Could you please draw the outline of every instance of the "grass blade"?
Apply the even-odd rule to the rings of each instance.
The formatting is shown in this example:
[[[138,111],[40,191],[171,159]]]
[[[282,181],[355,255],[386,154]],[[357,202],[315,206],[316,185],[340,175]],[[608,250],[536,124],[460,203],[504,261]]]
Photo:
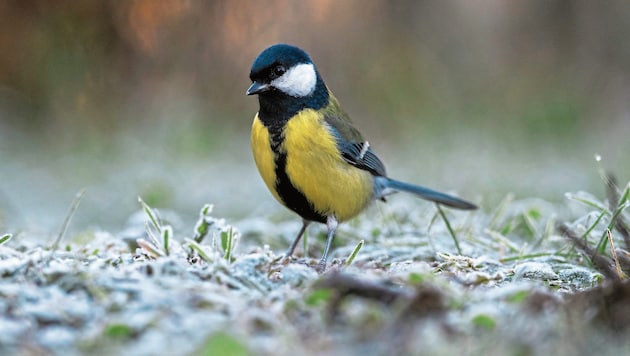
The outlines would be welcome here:
[[[364,240],[360,240],[359,242],[350,255],[346,261],[345,265],[348,266],[350,266],[363,246],[364,244]]]
[[[84,188],[77,193],[70,206],[67,213],[63,223],[57,236],[51,248],[53,251],[57,250],[60,242],[66,232],[70,222],[76,211],[80,203],[85,192]]]
[[[224,246],[224,259],[228,262],[232,261],[231,260],[233,245],[233,239],[234,235],[232,227],[230,227],[230,229],[226,232],[225,241],[221,241],[223,246],[223,242],[225,242],[223,248]]]
[[[439,204],[436,204],[436,206],[440,215],[445,223],[448,230],[455,244],[457,250],[460,255],[462,254],[458,239],[452,228],[450,223]]]
[[[138,245],[139,246],[147,252],[151,257],[156,258],[164,256],[164,253],[157,248],[157,247],[150,242],[144,239],[140,238],[136,240]]]
[[[196,243],[201,243],[208,233],[210,227],[213,223],[208,218],[213,209],[213,205],[209,204],[205,204],[201,209],[199,219],[196,224],[193,239]]]
[[[3,234],[1,238],[0,236],[0,245],[2,245],[9,241],[12,237],[12,234],[5,234],[4,236]]]
[[[499,204],[499,205],[493,214],[488,225],[488,227],[494,230],[498,230],[497,224],[507,210],[508,206],[513,202],[514,198],[514,194],[507,194],[503,200]]]
[[[612,216],[609,224],[607,228],[608,230],[612,230],[617,223],[617,219],[620,215],[624,209],[630,206],[630,202],[625,201],[621,199],[620,203],[615,211]],[[604,232],[597,246],[597,251],[600,253],[604,253],[606,247],[607,237],[606,231]]]
[[[170,239],[173,234],[173,231],[171,226],[165,226],[162,233],[163,245],[164,252],[168,257],[169,253],[169,243]]]
[[[599,223],[604,216],[608,213],[607,210],[602,210],[600,213],[600,214],[596,220],[594,222],[582,235],[582,239],[587,239],[587,238],[590,233]]]
[[[157,232],[162,233],[162,227],[155,213],[152,208],[141,199],[141,197],[138,197],[138,201],[142,206],[151,223]]]
[[[601,210],[608,211],[608,210],[605,206],[598,202],[591,200],[585,198],[573,193],[566,193],[565,196],[567,199],[575,201],[580,203],[586,206],[594,208],[601,211]]]
[[[206,253],[201,246],[195,241],[191,239],[185,239],[185,240],[188,244],[188,246],[198,254],[202,259],[208,263],[212,263],[212,260]]]

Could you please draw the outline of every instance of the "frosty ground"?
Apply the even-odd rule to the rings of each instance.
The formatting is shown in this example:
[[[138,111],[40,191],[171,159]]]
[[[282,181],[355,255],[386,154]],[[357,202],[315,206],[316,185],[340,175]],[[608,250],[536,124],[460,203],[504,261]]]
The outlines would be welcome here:
[[[0,245],[0,354],[226,354],[350,354],[557,354],[561,355],[629,353],[630,344],[624,336],[630,317],[617,311],[630,309],[630,291],[622,273],[628,266],[622,264],[615,278],[615,263],[628,257],[622,233],[614,228],[614,220],[627,215],[627,186],[616,206],[584,192],[569,195],[564,203],[554,204],[539,199],[515,200],[509,196],[494,209],[466,212],[444,210],[445,220],[434,205],[404,198],[392,199],[388,205],[380,205],[339,228],[328,270],[320,276],[314,269],[323,248],[323,227],[312,227],[293,261],[282,260],[283,253],[299,227],[298,219],[264,215],[229,224],[213,215],[211,207],[204,207],[195,226],[172,228],[178,216],[143,205],[120,232],[97,231],[61,237],[59,245],[31,239],[28,232],[14,234]],[[610,228],[616,259],[607,238],[601,256],[611,263],[603,267],[588,252],[574,244],[557,228],[562,223],[595,249]]]

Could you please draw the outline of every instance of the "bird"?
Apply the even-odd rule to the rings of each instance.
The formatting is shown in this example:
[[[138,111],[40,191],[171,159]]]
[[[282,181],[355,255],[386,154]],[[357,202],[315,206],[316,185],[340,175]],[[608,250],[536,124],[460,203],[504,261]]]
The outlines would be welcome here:
[[[329,252],[339,223],[346,221],[356,216],[377,200],[385,201],[385,197],[399,191],[411,193],[419,197],[448,207],[465,210],[478,209],[474,203],[427,188],[393,179],[387,176],[385,167],[368,142],[354,126],[350,118],[326,84],[310,56],[302,48],[280,42],[265,49],[254,59],[249,75],[251,83],[245,95],[258,95],[259,109],[254,118],[251,131],[251,146],[255,163],[264,183],[277,201],[301,217],[303,225],[284,256],[290,259],[296,247],[311,222],[325,223],[327,230],[327,239],[321,259],[315,268],[320,273],[325,271]]]

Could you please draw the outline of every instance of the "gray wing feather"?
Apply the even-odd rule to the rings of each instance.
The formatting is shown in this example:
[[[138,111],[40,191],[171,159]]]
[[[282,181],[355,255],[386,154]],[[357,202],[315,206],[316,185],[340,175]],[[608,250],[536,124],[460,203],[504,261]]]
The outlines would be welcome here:
[[[336,129],[331,128],[333,133],[337,139],[337,146],[341,153],[344,160],[357,168],[365,170],[376,176],[386,176],[386,169],[381,161],[371,148],[367,141],[361,142],[349,142],[342,137]]]

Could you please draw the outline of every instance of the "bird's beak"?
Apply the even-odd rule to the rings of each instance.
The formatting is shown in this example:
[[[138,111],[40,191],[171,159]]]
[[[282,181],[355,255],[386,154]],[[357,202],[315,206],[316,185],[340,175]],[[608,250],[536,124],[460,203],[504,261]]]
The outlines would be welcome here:
[[[251,85],[246,92],[246,95],[253,95],[265,92],[271,89],[271,88],[270,84],[260,83],[256,81],[254,81]]]

